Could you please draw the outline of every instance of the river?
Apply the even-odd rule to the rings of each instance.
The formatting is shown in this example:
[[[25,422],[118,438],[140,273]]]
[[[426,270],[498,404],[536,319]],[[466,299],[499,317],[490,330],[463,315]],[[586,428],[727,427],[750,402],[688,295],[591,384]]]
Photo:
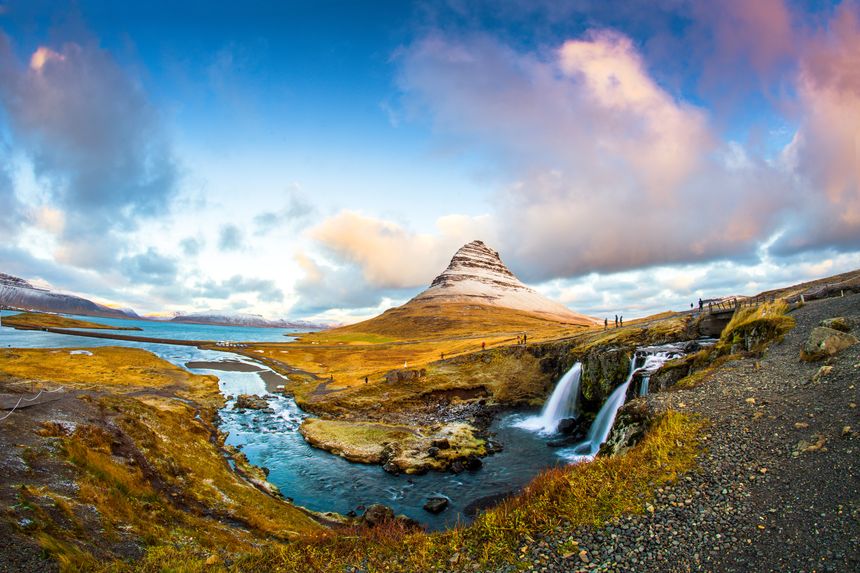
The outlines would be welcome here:
[[[289,396],[277,395],[267,397],[274,412],[233,410],[233,398],[240,393],[266,395],[265,384],[259,374],[269,369],[245,357],[228,352],[201,350],[195,347],[71,336],[38,331],[22,331],[0,327],[0,347],[41,348],[80,348],[110,346],[135,347],[145,349],[182,368],[189,362],[242,361],[259,367],[259,372],[239,372],[214,369],[188,369],[196,373],[217,375],[222,392],[229,401],[220,414],[222,431],[229,433],[226,443],[239,447],[253,464],[270,469],[269,480],[297,504],[316,511],[333,511],[345,514],[377,501],[434,529],[440,529],[467,522],[466,507],[478,499],[506,494],[521,488],[543,469],[565,463],[556,450],[546,447],[546,438],[515,426],[515,422],[536,412],[524,411],[502,416],[490,427],[505,450],[483,459],[483,469],[459,474],[431,472],[422,476],[394,476],[384,472],[380,466],[351,463],[339,457],[309,446],[296,429],[306,415]],[[219,326],[74,316],[79,319],[115,326],[138,326],[143,332],[118,331],[117,333],[182,340],[227,340],[237,342],[286,342],[294,331],[279,329]],[[449,508],[434,516],[421,508],[432,495],[449,498]],[[15,313],[3,310],[2,317]]]

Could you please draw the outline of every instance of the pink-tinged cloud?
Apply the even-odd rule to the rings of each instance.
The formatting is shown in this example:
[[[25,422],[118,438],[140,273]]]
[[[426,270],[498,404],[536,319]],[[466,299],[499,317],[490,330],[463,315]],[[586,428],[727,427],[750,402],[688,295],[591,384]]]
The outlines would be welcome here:
[[[340,262],[355,263],[361,268],[364,280],[373,287],[384,288],[412,288],[426,285],[445,268],[454,252],[465,243],[475,239],[484,239],[493,243],[495,238],[487,217],[469,217],[458,215],[443,217],[436,222],[437,232],[432,234],[412,232],[398,224],[350,211],[344,211],[327,219],[309,231],[310,237],[322,245]],[[306,273],[306,280],[319,282],[322,278],[322,273],[313,261],[302,255],[297,259]]]
[[[613,31],[594,31],[550,51],[523,54],[485,36],[455,40],[436,36],[420,41],[402,56],[401,83],[410,104],[429,113],[440,132],[462,138],[496,154],[499,171],[511,181],[499,193],[494,221],[511,264],[528,278],[540,279],[579,275],[596,270],[615,270],[656,264],[713,259],[753,252],[757,244],[780,229],[783,211],[792,205],[788,175],[735,144],[720,142],[710,126],[705,111],[679,99],[656,82],[631,40]]]
[[[705,77],[709,81],[721,81],[731,79],[733,85],[738,78],[737,68],[752,69],[761,78],[769,76],[777,67],[790,61],[796,52],[798,45],[796,32],[793,28],[792,15],[784,0],[722,0],[718,2],[694,2],[691,8],[698,21],[696,33],[703,33],[710,45],[707,49]]]
[[[828,27],[810,41],[803,54],[798,80],[798,90],[803,113],[801,126],[786,155],[808,190],[803,208],[816,224],[792,230],[783,248],[787,250],[800,250],[824,243],[847,246],[856,243],[860,234],[860,3],[845,3],[835,14]]]

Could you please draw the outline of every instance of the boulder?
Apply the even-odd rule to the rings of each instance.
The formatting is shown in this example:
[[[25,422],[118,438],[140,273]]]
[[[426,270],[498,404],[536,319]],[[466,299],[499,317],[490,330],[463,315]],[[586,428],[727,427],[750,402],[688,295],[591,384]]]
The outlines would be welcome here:
[[[851,335],[832,328],[819,326],[812,331],[801,352],[801,359],[808,361],[814,361],[823,359],[837,354],[843,350],[857,343],[858,339]]]
[[[431,446],[437,448],[441,450],[450,448],[450,443],[448,438],[439,438],[431,440]]]
[[[557,432],[561,434],[567,435],[572,434],[576,431],[580,424],[576,418],[567,418],[560,421],[557,427]]]
[[[851,331],[852,327],[851,321],[843,317],[833,317],[835,318],[826,319],[820,322],[819,326],[836,330],[842,332],[847,333]]]
[[[269,405],[265,398],[256,395],[242,394],[236,398],[234,409],[242,409],[263,410],[269,408]]]
[[[439,514],[447,508],[449,502],[447,498],[441,497],[430,497],[424,505],[423,509],[433,514]]]
[[[373,527],[395,519],[394,511],[389,507],[379,503],[368,506],[361,519],[366,524],[371,527]]]
[[[465,459],[463,464],[465,468],[470,471],[476,471],[482,468],[483,463],[479,457],[472,455]]]
[[[418,370],[414,369],[396,369],[390,371],[385,374],[385,381],[390,384],[394,383],[407,382],[419,379],[426,376],[426,370],[422,369]]]
[[[646,400],[642,399],[634,399],[620,408],[608,439],[601,447],[599,454],[607,456],[616,456],[624,453],[641,441],[654,419],[654,413],[650,409]]]

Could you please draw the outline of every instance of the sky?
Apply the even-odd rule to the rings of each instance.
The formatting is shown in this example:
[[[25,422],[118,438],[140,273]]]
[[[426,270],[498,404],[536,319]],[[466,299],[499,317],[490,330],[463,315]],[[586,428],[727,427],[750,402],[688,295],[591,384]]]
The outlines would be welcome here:
[[[860,268],[860,2],[763,0],[549,1],[348,2],[94,1],[0,0],[0,271],[145,314],[216,310],[335,322],[358,321],[410,299],[443,270],[458,246],[483,239],[523,281],[580,313],[634,317],[687,306],[700,297],[746,294]]]

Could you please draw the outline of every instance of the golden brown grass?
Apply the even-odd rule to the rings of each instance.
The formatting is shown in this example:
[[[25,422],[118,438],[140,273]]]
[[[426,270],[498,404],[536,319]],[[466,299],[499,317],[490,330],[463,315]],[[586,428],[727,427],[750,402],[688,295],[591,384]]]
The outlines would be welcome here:
[[[108,325],[66,317],[54,314],[39,313],[31,312],[23,312],[18,314],[6,317],[3,320],[4,326],[8,326],[25,329],[58,328],[83,329],[133,330],[138,331],[142,329],[135,327],[121,327]]]
[[[69,498],[49,489],[21,488],[20,501],[40,508],[39,500],[58,509],[64,517],[58,520],[53,512],[35,512],[31,535],[68,571],[89,571],[114,554],[113,543],[131,539],[149,546],[182,542],[183,551],[202,556],[218,550],[250,551],[263,539],[283,541],[323,529],[307,512],[267,493],[273,489],[259,469],[249,465],[245,457],[229,448],[222,448],[223,437],[214,428],[214,413],[224,404],[214,377],[191,374],[142,350],[122,348],[95,348],[92,356],[69,355],[67,350],[0,350],[0,378],[36,377],[48,386],[63,384],[78,388],[95,386],[94,392],[80,397],[96,406],[96,416],[79,421],[71,435],[62,424],[49,422],[38,427],[35,433],[54,446],[41,448],[38,456],[53,455],[75,476],[77,493]],[[231,454],[237,471],[232,470],[224,454]]]
[[[544,398],[551,379],[540,367],[539,361],[526,352],[511,353],[520,334],[527,333],[529,345],[561,340],[572,344],[574,352],[584,353],[602,346],[646,344],[679,336],[686,326],[684,317],[671,313],[636,320],[622,328],[605,330],[602,326],[590,327],[556,322],[524,312],[477,305],[457,304],[410,304],[365,322],[334,330],[302,335],[299,341],[288,343],[260,344],[238,351],[250,357],[263,360],[276,370],[289,375],[286,389],[293,394],[300,405],[317,413],[340,414],[362,412],[383,402],[388,410],[406,407],[428,393],[435,391],[482,388],[497,401],[510,404],[538,403]],[[427,375],[417,380],[392,384],[385,383],[385,373],[405,367],[409,369],[424,369]],[[291,369],[298,369],[311,375],[295,374]]]
[[[726,353],[734,346],[741,343],[746,339],[756,340],[755,347],[748,349],[753,352],[761,352],[772,342],[780,339],[796,325],[793,318],[786,315],[789,307],[784,301],[779,300],[774,302],[752,307],[744,307],[737,310],[722,333],[716,349],[721,353]]]
[[[430,534],[406,529],[396,524],[367,531],[351,530],[311,534],[289,543],[262,543],[258,549],[231,555],[235,569],[244,571],[339,572],[354,566],[368,572],[399,571],[425,572],[438,568],[457,569],[474,560],[487,569],[505,563],[518,564],[520,547],[540,534],[550,532],[560,526],[571,529],[581,525],[599,525],[628,512],[641,512],[657,487],[676,479],[695,465],[701,421],[675,412],[668,412],[659,419],[643,441],[626,454],[613,458],[598,458],[595,462],[548,470],[536,479],[519,495],[480,515],[472,525]],[[161,545],[150,550],[143,562],[134,565],[136,571],[184,570],[195,571],[204,569],[204,557],[193,557],[169,545]]]
[[[182,387],[207,386],[217,391],[217,384],[214,377],[191,374],[144,350],[124,347],[100,347],[87,349],[92,355],[70,353],[72,349],[0,349],[0,380],[14,378],[48,383],[53,386],[59,384],[72,388],[91,387],[115,390],[124,387],[157,389],[172,386]]]
[[[726,363],[744,358],[745,354],[759,355],[765,351],[770,344],[779,340],[796,325],[794,319],[786,314],[790,307],[783,301],[776,301],[753,307],[744,307],[737,310],[721,334],[720,338],[715,346],[679,360],[675,364],[669,363],[667,367],[690,367],[691,372],[675,385],[679,388],[692,388],[708,380],[713,373]],[[747,351],[747,337],[753,342]]]

